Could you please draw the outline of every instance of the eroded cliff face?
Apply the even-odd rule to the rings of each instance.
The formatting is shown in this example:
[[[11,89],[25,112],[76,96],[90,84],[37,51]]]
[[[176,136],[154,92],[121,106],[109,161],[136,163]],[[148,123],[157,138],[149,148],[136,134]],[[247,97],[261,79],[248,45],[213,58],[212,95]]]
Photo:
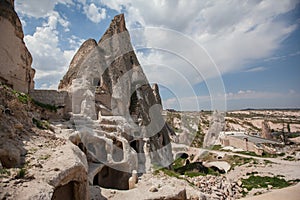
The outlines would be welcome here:
[[[61,81],[60,82],[58,89],[65,90],[67,90],[70,86],[72,82],[72,80],[76,78],[77,76],[77,70],[79,70],[75,67],[78,65],[81,65],[84,60],[86,55],[90,53],[97,45],[97,42],[93,39],[89,39],[85,41],[78,50],[76,54],[74,56],[70,64],[68,71]]]
[[[24,36],[21,23],[14,9],[14,0],[0,0],[0,28],[1,32],[0,41],[0,82],[10,86],[14,89],[21,92],[27,93],[34,88],[34,83],[33,79],[35,72],[35,70],[31,68],[32,60],[31,54],[26,47],[23,38]]]
[[[130,36],[126,28],[124,15],[122,14],[114,17],[109,27],[97,44],[91,39],[84,42],[74,57],[68,71],[59,85],[59,89],[68,91],[72,97],[72,109],[73,119],[78,132],[70,138],[75,144],[80,145],[87,155],[90,165],[91,166],[99,165],[97,171],[91,175],[91,183],[94,176],[94,183],[101,185],[99,186],[121,189],[128,189],[128,179],[133,169],[142,172],[147,171],[152,164],[164,166],[168,166],[172,161],[172,157],[171,146],[169,136],[169,129],[162,117],[161,113],[162,109],[158,86],[151,87],[141,67],[131,44]],[[112,179],[122,185],[108,185]],[[108,176],[104,178],[101,174],[103,173]],[[117,171],[123,171],[123,174]]]

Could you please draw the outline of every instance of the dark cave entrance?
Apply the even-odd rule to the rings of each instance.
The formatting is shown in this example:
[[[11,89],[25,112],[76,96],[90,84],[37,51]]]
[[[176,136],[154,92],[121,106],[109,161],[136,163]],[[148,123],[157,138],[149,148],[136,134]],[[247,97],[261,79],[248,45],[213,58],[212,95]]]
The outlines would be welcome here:
[[[139,149],[137,145],[138,145],[137,140],[134,140],[130,142],[130,146],[138,153],[139,153]]]
[[[128,190],[129,188],[128,179],[129,179],[131,175],[129,173],[121,171],[111,168],[107,166],[104,166],[101,171],[97,174],[96,175],[93,180],[93,185],[98,185],[101,187],[111,189]]]
[[[78,191],[77,187],[78,183],[74,181],[72,181],[64,185],[60,186],[56,188],[55,189],[53,195],[51,199],[54,200],[62,200],[60,199],[69,200],[79,199],[75,197],[79,197],[80,196],[76,195],[76,191],[77,193]]]
[[[132,118],[135,122],[136,123],[137,123],[138,113],[138,99],[136,91],[135,90],[131,96],[130,101],[129,112]]]

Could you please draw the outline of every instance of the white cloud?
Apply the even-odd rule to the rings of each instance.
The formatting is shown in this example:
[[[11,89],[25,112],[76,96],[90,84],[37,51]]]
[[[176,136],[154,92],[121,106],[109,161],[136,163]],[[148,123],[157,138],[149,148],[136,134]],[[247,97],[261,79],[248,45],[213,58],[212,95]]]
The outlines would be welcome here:
[[[283,95],[283,94],[275,92],[258,91],[250,90],[240,90],[236,93],[228,93],[226,94],[227,100],[233,100],[250,99],[272,99],[280,97],[284,96]]]
[[[98,7],[93,3],[92,3],[88,5],[84,5],[83,10],[84,8],[84,12],[88,18],[89,19],[93,22],[95,23],[99,23],[102,20],[106,18],[106,10],[104,8]]]
[[[83,0],[78,0],[75,2],[77,2],[76,6],[79,11],[83,10],[83,12],[89,20],[90,20],[95,23],[98,23],[103,20],[106,19],[107,15],[106,13],[106,9],[100,6],[99,3],[99,2]]]
[[[300,55],[300,51],[295,51],[297,52],[290,53],[286,55],[275,56],[264,59],[264,61],[268,62],[269,61],[284,60],[288,58],[288,57],[292,57]]]
[[[270,57],[280,46],[281,42],[297,27],[297,22],[282,21],[280,16],[295,8],[296,0],[279,1],[275,3],[271,0],[253,1],[243,1],[235,0],[231,1],[165,0],[158,1],[108,0],[101,0],[102,5],[95,1],[77,0],[76,6],[80,5],[88,19],[96,24],[107,17],[107,13],[103,6],[104,5],[119,12],[124,11],[128,28],[134,28],[138,24],[144,27],[153,26],[173,29],[184,34],[198,46],[186,46],[187,42],[182,42],[177,34],[169,35],[166,31],[156,32],[145,32],[139,35],[145,46],[149,47],[158,46],[162,48],[145,53],[139,52],[138,56],[145,71],[151,82],[159,82],[179,94],[187,93],[186,88],[192,88],[192,85],[220,75],[210,57],[216,62],[222,74],[234,71],[255,71],[264,70],[264,66],[250,69],[241,68],[251,61],[258,59]],[[63,51],[59,46],[59,34],[57,30],[57,24],[61,24],[67,32],[70,25],[66,18],[53,11],[58,2],[68,5],[75,5],[71,0],[64,1],[60,0],[17,0],[16,5],[17,12],[32,17],[44,17],[48,22],[37,28],[34,34],[25,36],[25,41],[34,59],[33,67],[37,68],[36,78],[45,80],[54,74],[60,77],[65,71],[75,49],[81,44],[82,40],[74,36],[68,38],[71,50]],[[241,97],[242,93],[231,96],[226,97],[235,98]],[[250,96],[255,94],[249,92],[242,95]],[[254,93],[259,96],[259,91]],[[184,96],[192,96],[188,94]]]
[[[59,3],[67,5],[71,5],[73,4],[72,0],[17,0],[15,3],[15,7],[17,12],[28,16],[38,18],[42,17],[46,17],[48,14],[54,10],[56,4],[57,5]]]
[[[66,50],[62,50],[60,46],[60,34],[58,29],[58,25],[63,27],[64,32],[70,31],[70,23],[66,17],[55,11],[55,6],[60,3],[69,6],[75,4],[70,0],[45,0],[41,1],[37,0],[20,0],[16,2],[16,9],[19,14],[21,14],[21,21],[23,15],[28,17],[41,18],[45,19],[41,26],[36,27],[35,32],[31,35],[25,35],[24,40],[33,57],[32,67],[36,69],[35,80],[39,84],[35,85],[39,88],[48,89],[57,89],[59,81],[65,73],[70,62],[76,50],[80,45],[81,39],[77,37],[73,36],[69,39],[70,47]]]
[[[253,1],[242,1],[238,0],[228,1],[202,1],[192,0],[188,2],[184,0],[144,1],[114,1],[102,0],[102,3],[112,9],[119,11],[123,8],[125,10],[127,23],[132,31],[136,24],[140,24],[144,27],[152,26],[170,28],[189,36],[197,43],[204,47],[217,65],[222,74],[235,71],[242,71],[244,66],[254,60],[268,57],[279,48],[281,43],[289,34],[295,30],[297,26],[297,22],[293,23],[280,19],[281,15],[294,9],[298,1],[294,0],[280,1],[275,3],[271,0]],[[147,45],[151,47],[153,40],[157,44],[164,45],[165,50],[172,49],[177,46],[179,48],[185,48],[184,44],[167,35],[160,35],[155,33],[142,36]],[[219,75],[215,73],[210,72],[211,66],[208,62],[209,56],[199,61],[199,55],[195,54],[194,59],[200,62],[195,63],[202,71],[210,74],[207,78]],[[162,55],[161,60],[171,63],[173,58],[169,56]],[[198,73],[193,76],[189,76],[191,80],[197,79]],[[175,83],[173,77],[169,76],[164,77]],[[181,65],[181,68],[188,69],[187,65]],[[150,53],[145,56],[154,57]],[[193,53],[193,49],[188,50]],[[192,72],[187,70],[187,74]],[[199,82],[203,79],[198,79]]]
[[[48,81],[47,85],[53,87],[53,85],[57,85],[59,80],[66,71],[71,58],[75,51],[71,50],[63,51],[59,46],[59,40],[57,28],[58,23],[66,26],[66,23],[60,16],[57,12],[52,12],[48,14],[47,21],[43,23],[41,27],[37,27],[33,35],[27,35],[23,38],[29,50],[33,56],[33,61],[32,65],[36,70],[36,74],[35,79],[42,81]]]
[[[21,19],[20,20],[23,28],[27,25],[26,21],[25,21]]]
[[[68,38],[68,42],[69,42],[71,50],[72,49],[78,49],[80,46],[85,40],[78,37],[74,35],[72,35],[72,36]]]
[[[257,67],[256,67],[245,70],[245,72],[257,72],[264,71],[268,68],[261,66]]]

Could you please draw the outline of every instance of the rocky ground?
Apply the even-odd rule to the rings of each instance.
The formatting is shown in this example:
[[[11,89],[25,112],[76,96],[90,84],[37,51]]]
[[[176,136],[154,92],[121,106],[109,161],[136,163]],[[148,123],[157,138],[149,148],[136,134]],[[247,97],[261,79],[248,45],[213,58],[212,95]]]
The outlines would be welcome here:
[[[1,150],[0,199],[50,199],[53,194],[53,189],[62,183],[71,180],[75,180],[88,183],[80,178],[86,177],[87,166],[86,159],[82,152],[68,140],[73,131],[72,121],[64,121],[52,111],[34,104],[26,95],[14,91],[4,86],[0,86],[1,110],[0,114],[1,130]],[[130,190],[116,190],[101,188],[97,186],[87,186],[90,194],[90,199],[197,199],[239,199],[244,197],[258,199],[261,195],[267,199],[274,196],[279,197],[284,193],[292,199],[299,195],[299,187],[300,173],[299,169],[300,163],[300,154],[297,149],[284,155],[272,158],[247,155],[225,151],[221,149],[203,149],[173,144],[173,152],[175,156],[177,152],[185,152],[193,156],[192,162],[202,162],[206,167],[210,164],[223,169],[227,173],[202,175],[198,174],[192,176],[176,174],[172,170],[158,169],[140,176],[135,188]],[[254,188],[249,191],[242,180],[252,176],[269,177],[278,177],[294,185],[280,190],[270,184],[266,187]],[[209,124],[209,117],[201,120]],[[196,129],[196,124],[190,121],[190,125]],[[193,113],[190,118],[196,119],[197,115]],[[298,113],[292,112],[293,117]],[[179,125],[178,130],[182,129]],[[180,125],[180,121],[176,121]]]
[[[42,105],[37,105],[26,95],[15,91],[1,84],[0,89],[0,100],[1,104],[0,117],[0,157],[1,161],[0,170],[0,199],[51,199],[54,188],[58,187],[63,181],[85,181],[80,179],[86,173],[87,165],[84,161],[85,156],[78,147],[74,146],[68,139],[68,135],[62,133],[60,128],[53,125],[48,121],[50,117],[54,119],[60,118],[50,109]],[[71,175],[76,172],[76,177]]]
[[[223,114],[224,131],[244,131],[248,133],[259,133],[262,128],[262,123],[265,119],[269,125],[271,130],[275,132],[288,131],[288,125],[291,133],[300,132],[300,110],[253,110],[233,111],[229,111]],[[209,111],[195,112],[188,112],[164,111],[164,115],[167,121],[170,123],[177,133],[194,132],[194,133],[198,130],[199,124],[203,133],[207,133],[209,129],[214,116],[213,112]]]
[[[233,199],[257,196],[258,194],[269,193],[277,189],[274,185],[257,186],[257,188],[249,189],[241,181],[254,177],[258,179],[265,177],[277,180],[278,177],[293,185],[300,181],[300,174],[298,168],[300,167],[299,128],[300,123],[299,118],[300,114],[299,110],[244,110],[242,111],[231,111],[224,113],[216,113],[207,111],[197,112],[187,112],[165,111],[164,115],[166,119],[175,130],[176,136],[173,136],[173,141],[187,144],[188,145],[178,144],[173,144],[174,155],[178,152],[184,152],[188,154],[190,162],[203,162],[204,164],[213,162],[217,167],[225,169],[224,161],[231,166],[227,173],[217,176],[213,176],[209,175],[204,177],[201,176],[193,177],[184,176],[185,179],[197,186],[202,193],[206,194],[208,198],[221,199]],[[243,131],[249,134],[260,134],[262,130],[262,126],[263,120],[267,122],[272,132],[285,132],[288,137],[288,144],[282,149],[281,156],[274,156],[268,155],[263,157],[259,157],[254,155],[247,155],[233,152],[238,149],[231,148],[217,149],[213,146],[207,149],[195,148],[189,146],[200,147],[204,145],[203,141],[205,135],[209,134],[211,127],[215,122],[223,124],[222,131]],[[290,196],[296,196],[300,194],[293,190]],[[195,138],[189,138],[190,133],[194,133]],[[273,137],[280,142],[279,138]]]

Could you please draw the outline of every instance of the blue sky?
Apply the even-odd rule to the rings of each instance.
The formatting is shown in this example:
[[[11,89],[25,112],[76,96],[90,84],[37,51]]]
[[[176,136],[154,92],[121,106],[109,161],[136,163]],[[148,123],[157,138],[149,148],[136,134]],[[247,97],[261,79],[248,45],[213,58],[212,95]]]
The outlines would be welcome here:
[[[59,81],[66,72],[71,59],[83,41],[93,37],[98,41],[109,25],[114,15],[121,13],[125,13],[126,22],[140,62],[150,82],[159,82],[164,108],[173,108],[181,110],[241,109],[248,108],[300,108],[300,27],[300,5],[298,0],[284,0],[280,1],[266,0],[254,0],[250,1],[230,0],[219,1],[207,0],[202,1],[194,0],[157,0],[149,1],[127,0],[98,0],[15,0],[15,7],[22,22],[25,36],[24,40],[33,57],[33,63],[32,67],[36,69],[35,83],[37,88],[56,89]]]

